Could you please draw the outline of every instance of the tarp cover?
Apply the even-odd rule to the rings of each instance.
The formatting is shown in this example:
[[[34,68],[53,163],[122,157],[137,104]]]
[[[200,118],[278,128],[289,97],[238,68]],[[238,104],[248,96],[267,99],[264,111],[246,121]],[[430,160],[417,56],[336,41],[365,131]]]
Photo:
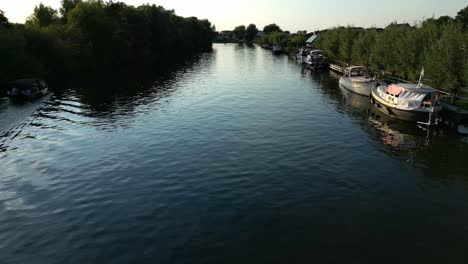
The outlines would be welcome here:
[[[403,92],[403,88],[399,86],[395,85],[389,85],[387,91],[389,93],[393,95],[397,96]]]
[[[426,96],[428,94],[422,93],[415,93],[405,90],[403,90],[403,91],[400,95],[397,100],[397,104],[396,108],[398,109],[405,110],[412,110],[416,109],[420,107],[423,100]]]

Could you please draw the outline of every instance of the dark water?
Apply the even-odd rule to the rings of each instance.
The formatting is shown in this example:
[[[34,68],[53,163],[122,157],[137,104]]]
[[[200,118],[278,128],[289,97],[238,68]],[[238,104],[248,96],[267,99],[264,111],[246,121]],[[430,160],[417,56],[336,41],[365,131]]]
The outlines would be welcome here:
[[[2,134],[0,141],[0,263],[468,263],[468,141],[465,136],[450,129],[424,131],[414,125],[388,120],[370,111],[367,99],[341,91],[336,78],[327,73],[319,74],[306,71],[286,56],[275,57],[263,49],[220,44],[212,54],[206,54],[174,73],[154,81],[154,86],[129,84],[124,91],[106,95],[81,89],[71,89],[51,96],[43,101],[16,106],[1,102]]]

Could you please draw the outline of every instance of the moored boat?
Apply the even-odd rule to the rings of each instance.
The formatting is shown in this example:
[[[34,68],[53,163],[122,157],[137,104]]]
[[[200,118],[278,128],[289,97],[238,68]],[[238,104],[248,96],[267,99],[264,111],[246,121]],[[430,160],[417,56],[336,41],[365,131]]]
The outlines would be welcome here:
[[[340,79],[339,84],[345,88],[355,93],[366,96],[370,95],[372,90],[376,85],[375,79],[370,77],[368,68],[364,66],[354,66],[346,68],[344,74]]]
[[[281,45],[279,44],[274,44],[272,47],[272,53],[275,54],[282,54],[284,51]]]
[[[438,115],[442,109],[438,101],[438,92],[434,89],[427,87],[421,87],[420,85],[408,83],[397,83],[399,84],[381,85],[373,88],[371,94],[371,101],[377,110],[397,119],[416,122],[428,122],[425,124],[432,124],[432,120],[437,120]]]
[[[325,58],[324,51],[320,50],[311,50],[305,61],[306,64],[310,67],[316,69],[320,69],[325,68],[326,64],[326,60]]]
[[[9,86],[7,90],[7,93],[11,100],[15,101],[22,100],[29,100],[41,97],[48,93],[48,87],[47,83],[43,80],[39,79],[19,79],[21,80],[16,80],[9,83]]]
[[[305,48],[301,48],[298,53],[296,57],[297,61],[300,63],[305,63],[306,59],[308,55],[307,54],[307,49]]]

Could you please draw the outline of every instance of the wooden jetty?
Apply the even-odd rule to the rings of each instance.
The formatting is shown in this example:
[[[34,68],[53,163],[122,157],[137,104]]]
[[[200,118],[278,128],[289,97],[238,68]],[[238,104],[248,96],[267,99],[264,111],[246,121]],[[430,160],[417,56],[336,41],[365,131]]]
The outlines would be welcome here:
[[[328,59],[329,66],[330,70],[331,70],[338,73],[343,74],[344,74],[346,68],[350,66],[348,63],[343,62],[331,59]]]
[[[451,123],[456,125],[461,124],[468,124],[468,111],[465,110],[451,104],[443,102],[440,103],[443,108],[443,110],[442,115],[447,118],[444,118]]]

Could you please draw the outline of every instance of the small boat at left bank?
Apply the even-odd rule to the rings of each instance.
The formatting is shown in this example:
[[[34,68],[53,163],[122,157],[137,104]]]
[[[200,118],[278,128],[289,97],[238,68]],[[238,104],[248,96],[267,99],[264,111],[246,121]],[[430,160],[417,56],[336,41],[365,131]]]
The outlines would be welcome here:
[[[7,89],[7,93],[11,100],[14,101],[28,100],[35,99],[41,97],[45,95],[49,92],[48,85],[45,81],[40,79],[31,78],[29,79],[21,79],[10,82]]]

